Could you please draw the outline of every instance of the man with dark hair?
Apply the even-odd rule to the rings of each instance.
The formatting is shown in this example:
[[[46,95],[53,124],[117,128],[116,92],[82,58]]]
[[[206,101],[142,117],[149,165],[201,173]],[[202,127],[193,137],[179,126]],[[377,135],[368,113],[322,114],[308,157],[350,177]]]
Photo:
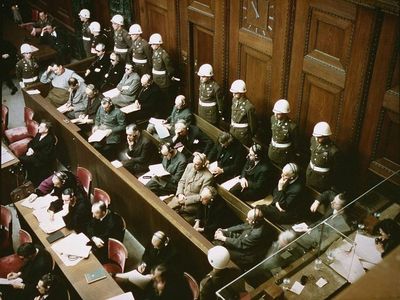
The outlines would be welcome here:
[[[42,30],[40,36],[41,43],[47,44],[56,51],[56,58],[59,63],[64,64],[69,63],[70,59],[69,46],[64,32],[61,31],[51,24],[47,24]]]
[[[9,299],[32,299],[36,292],[35,286],[42,276],[52,270],[53,260],[49,252],[42,248],[40,248],[32,243],[23,243],[17,250],[17,255],[25,262],[22,268],[17,272],[12,272],[7,275],[7,279],[11,280],[19,278],[23,281],[19,283],[14,283],[9,291]]]
[[[75,77],[71,77],[68,81],[69,89],[69,96],[68,100],[64,106],[63,106],[62,110],[66,115],[70,119],[78,118],[82,114],[85,109],[87,105],[87,99],[85,91],[86,87],[85,83],[80,83]]]
[[[119,53],[112,52],[110,55],[110,63],[111,63],[103,78],[102,77],[102,82],[100,82],[100,91],[103,92],[110,90],[114,88],[115,88],[122,78],[124,74],[124,69],[125,65]]]
[[[65,285],[59,277],[49,273],[42,276],[38,282],[36,287],[38,296],[33,299],[36,300],[44,300],[42,299],[51,300],[69,300],[69,296]]]
[[[75,231],[78,233],[84,231],[91,217],[90,204],[88,200],[84,196],[82,193],[76,193],[72,188],[66,188],[62,193],[61,199],[58,199],[52,202],[51,203],[48,209],[50,215],[50,219],[54,219],[54,214],[62,210],[63,218],[67,228]]]
[[[121,80],[118,84],[116,88],[118,91],[118,95],[114,96],[112,100],[115,105],[119,107],[124,107],[134,102],[135,101],[141,85],[140,83],[140,79],[139,75],[135,72],[131,63],[126,63],[125,68],[125,72]]]
[[[94,203],[91,208],[93,219],[88,223],[85,234],[92,240],[88,243],[93,246],[92,250],[101,263],[106,261],[108,256],[108,239],[113,238],[123,242],[124,232],[122,218],[107,208],[107,206],[104,202],[100,201]]]
[[[33,24],[33,28],[31,32],[31,35],[36,36],[36,35],[41,33],[44,27],[45,28],[48,24],[52,24],[54,20],[53,19],[51,16],[50,17],[46,11],[40,11],[39,14],[39,19]]]
[[[77,123],[78,125],[82,125],[84,131],[86,132],[90,128],[88,128],[89,124],[93,124],[98,110],[101,104],[101,101],[99,96],[99,92],[93,84],[90,84],[86,86],[85,92],[86,102],[86,106],[84,110],[78,117],[74,123]]]
[[[316,213],[318,209],[319,209],[322,204],[323,207],[322,209],[323,213],[323,218],[326,218],[333,214],[335,214],[346,205],[348,201],[346,193],[336,193],[336,192],[332,190],[328,190],[317,196],[319,197],[313,202],[313,203],[310,208],[311,213]]]
[[[96,55],[97,57],[88,68],[85,73],[85,82],[88,84],[93,84],[97,87],[100,87],[104,78],[104,76],[109,68],[110,64],[109,56],[105,55],[106,48],[105,44],[101,43],[100,43],[95,46]]]
[[[159,88],[153,81],[149,74],[144,74],[141,78],[141,88],[138,93],[136,103],[141,110],[134,112],[133,118],[136,120],[147,119],[151,117],[158,117],[161,112],[160,104],[162,100],[162,96],[161,92]]]

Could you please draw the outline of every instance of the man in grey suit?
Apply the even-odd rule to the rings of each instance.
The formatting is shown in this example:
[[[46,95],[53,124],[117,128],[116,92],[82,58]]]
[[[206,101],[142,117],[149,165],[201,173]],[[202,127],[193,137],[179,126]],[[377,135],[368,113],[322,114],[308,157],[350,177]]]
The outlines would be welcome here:
[[[191,209],[197,210],[196,206],[201,205],[200,200],[200,192],[204,187],[212,184],[213,179],[212,175],[206,166],[207,158],[205,154],[196,152],[193,155],[193,163],[189,163],[186,168],[184,173],[179,181],[177,190],[176,195],[168,204],[168,206],[178,211],[183,207],[187,211]]]
[[[253,266],[260,261],[265,255],[272,243],[271,237],[273,236],[267,226],[260,209],[256,208],[250,210],[247,215],[247,223],[238,225],[225,229],[218,229],[215,233],[214,238],[218,243],[222,242],[229,252],[232,260],[242,268],[247,269]]]
[[[121,80],[117,86],[119,93],[120,94],[112,98],[113,104],[119,107],[124,107],[132,103],[136,100],[138,94],[141,87],[141,84],[139,75],[133,71],[133,65],[130,63],[126,63],[125,68],[125,72]]]
[[[71,77],[68,81],[69,87],[69,93],[70,93],[68,101],[66,104],[68,111],[64,114],[70,119],[74,119],[79,117],[85,110],[87,105],[88,99],[86,93],[86,86],[84,82],[80,83],[75,77]]]
[[[175,194],[177,189],[178,183],[182,176],[185,170],[187,164],[186,158],[182,153],[178,151],[169,143],[164,143],[161,147],[160,151],[163,157],[162,162],[164,169],[170,173],[168,176],[159,177],[154,175],[151,180],[145,185],[154,192],[158,196],[164,195]]]

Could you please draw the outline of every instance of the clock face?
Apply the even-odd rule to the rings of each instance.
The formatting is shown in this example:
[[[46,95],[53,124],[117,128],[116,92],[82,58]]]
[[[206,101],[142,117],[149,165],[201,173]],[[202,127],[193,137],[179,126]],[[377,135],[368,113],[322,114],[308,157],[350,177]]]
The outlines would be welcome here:
[[[253,32],[259,35],[272,38],[273,29],[274,21],[274,1],[262,0],[243,0],[242,13],[242,28]]]

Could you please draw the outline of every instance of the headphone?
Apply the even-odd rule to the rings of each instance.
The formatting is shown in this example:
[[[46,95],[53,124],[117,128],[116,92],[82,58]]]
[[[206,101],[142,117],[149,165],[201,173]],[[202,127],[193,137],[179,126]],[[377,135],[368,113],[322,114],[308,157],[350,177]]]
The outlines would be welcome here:
[[[256,225],[261,222],[262,218],[263,220],[263,215],[261,210],[258,208],[254,208],[253,211],[254,212],[253,216],[253,220],[251,221],[250,222],[251,225]]]
[[[159,239],[164,245],[165,246],[167,246],[169,242],[169,237],[166,236],[164,232],[160,231],[158,231],[154,233],[153,236]]]
[[[298,166],[294,163],[288,163],[288,165],[290,169],[292,174],[295,176],[298,174]]]
[[[68,177],[68,176],[65,172],[61,171],[58,171],[53,174],[62,182],[63,185],[65,183]]]
[[[254,153],[255,158],[260,158],[262,154],[262,146],[258,144],[253,144],[250,148]]]

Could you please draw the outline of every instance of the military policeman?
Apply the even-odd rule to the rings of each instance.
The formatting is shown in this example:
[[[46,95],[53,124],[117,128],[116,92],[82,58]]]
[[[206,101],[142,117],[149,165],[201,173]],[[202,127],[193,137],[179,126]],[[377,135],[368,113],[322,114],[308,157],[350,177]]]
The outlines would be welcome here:
[[[101,25],[97,22],[93,22],[91,23],[90,23],[89,27],[91,35],[91,39],[90,44],[91,49],[90,50],[91,54],[97,54],[96,47],[98,44],[102,44],[107,45],[107,37],[103,34],[101,32]]]
[[[306,173],[306,181],[307,185],[314,188],[320,192],[327,190],[335,185],[337,177],[339,150],[330,138],[332,134],[330,126],[327,122],[319,122],[314,126],[313,135],[311,138],[310,146],[311,156],[309,164]]]
[[[288,114],[290,111],[290,106],[288,101],[284,99],[280,99],[274,104],[273,111],[274,115],[271,116],[271,127],[272,135],[271,142],[269,146],[268,155],[271,161],[278,165],[281,167],[294,160],[294,153],[296,148],[297,136],[297,125],[289,119]]]
[[[198,110],[199,116],[207,121],[212,124],[217,125],[218,121],[218,117],[222,115],[223,105],[223,94],[218,84],[212,77],[213,75],[213,67],[209,64],[204,64],[199,68],[198,75],[200,77],[199,94],[199,103]]]
[[[28,86],[38,81],[39,70],[39,66],[35,58],[32,57],[32,47],[28,44],[22,44],[20,50],[23,58],[17,62],[16,67],[16,76],[20,83],[21,88]]]
[[[79,14],[80,19],[82,23],[82,29],[81,27],[82,36],[83,46],[86,56],[87,57],[91,56],[91,33],[89,28],[90,24],[90,11],[87,9],[82,9]]]
[[[252,144],[252,138],[255,134],[256,130],[256,121],[255,108],[251,102],[247,99],[245,94],[247,90],[246,85],[244,81],[239,79],[234,81],[231,86],[230,90],[233,94],[231,113],[231,118],[230,133],[243,144],[248,146]]]
[[[127,30],[123,28],[124,22],[123,16],[118,14],[113,16],[111,20],[113,29],[114,31],[114,51],[119,54],[120,54],[122,58],[126,61],[128,51],[131,46],[131,40]]]
[[[129,57],[134,65],[135,67],[135,72],[141,76],[144,74],[149,74],[151,70],[150,68],[151,62],[150,63],[151,57],[151,49],[146,40],[141,37],[142,31],[142,27],[138,24],[133,24],[129,29],[129,34],[132,40],[132,45],[129,51]]]

